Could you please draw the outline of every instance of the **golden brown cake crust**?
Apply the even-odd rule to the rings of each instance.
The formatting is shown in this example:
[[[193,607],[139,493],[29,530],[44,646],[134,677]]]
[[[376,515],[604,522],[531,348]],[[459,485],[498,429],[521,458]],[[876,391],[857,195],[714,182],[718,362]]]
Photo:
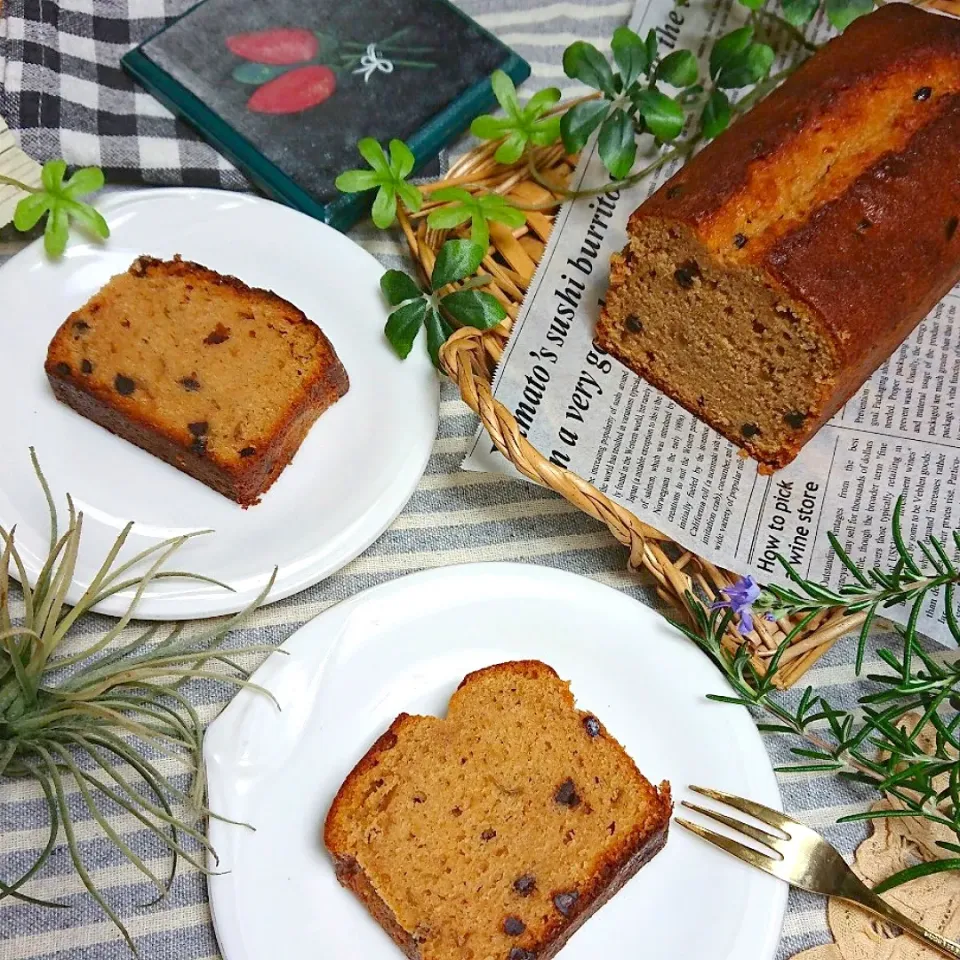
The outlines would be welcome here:
[[[832,416],[960,278],[960,22],[896,2],[858,20],[679,171],[631,216],[629,231],[633,237],[654,221],[677,227],[699,248],[711,267],[748,272],[789,311],[802,312],[812,325],[836,369],[811,386],[812,402],[796,428],[783,427],[783,437],[764,446],[739,432],[706,402],[705,409],[678,393],[669,371],[624,348],[623,325],[635,305],[617,296],[644,265],[629,245],[611,270],[612,301],[598,323],[598,343],[771,468],[786,465],[824,422]],[[697,294],[701,277],[692,282]]]
[[[325,334],[296,307],[271,292],[246,286],[242,281],[178,258],[168,262],[143,256],[64,321],[49,345],[45,371],[57,398],[100,425],[245,506],[256,503],[291,460],[318,415],[348,391],[348,376]]]
[[[667,783],[655,790],[639,773],[627,755],[593,715],[576,710],[569,689],[550,667],[535,660],[495,665],[466,676],[451,701],[447,720],[401,714],[363,757],[341,786],[326,819],[324,838],[341,884],[354,892],[404,953],[415,960],[500,957],[504,960],[545,960],[555,955],[575,931],[665,845],[672,806]],[[504,771],[502,758],[488,764],[489,742],[456,761],[465,744],[484,737],[478,728],[502,723],[508,729],[523,727],[522,715],[502,699],[511,690],[521,704],[539,691],[554,707],[543,716],[549,749],[564,753],[566,730],[557,729],[558,716],[565,716],[574,732],[574,753],[599,749],[595,784],[589,783],[590,759],[578,768],[573,757],[568,760],[573,778],[540,794],[534,775],[526,781],[525,767],[549,762],[547,757],[524,755],[515,770]],[[434,881],[443,886],[442,903],[458,902],[458,891],[468,891],[462,912],[445,913],[421,890],[412,904],[397,890],[399,849],[393,849],[391,837],[423,830],[431,837],[408,854],[448,864],[447,872]],[[438,755],[466,778],[478,777],[464,786],[427,786],[415,769],[424,745],[441,745]],[[541,849],[515,850],[513,844],[532,835],[518,823],[521,802],[537,838],[541,829],[548,835]],[[605,843],[577,846],[576,831],[587,832],[590,818],[599,816]],[[454,850],[436,837],[447,821],[462,825],[463,836]],[[607,823],[605,797],[611,795],[624,823]],[[485,802],[475,791],[491,778],[504,780]],[[550,831],[559,831],[564,840],[551,847]],[[613,763],[621,780],[608,784]],[[403,889],[417,881],[404,873]],[[565,877],[560,887],[551,886],[550,878]],[[487,923],[486,929],[471,929],[469,924]],[[507,921],[519,924],[510,934]],[[470,909],[471,920],[460,919]]]

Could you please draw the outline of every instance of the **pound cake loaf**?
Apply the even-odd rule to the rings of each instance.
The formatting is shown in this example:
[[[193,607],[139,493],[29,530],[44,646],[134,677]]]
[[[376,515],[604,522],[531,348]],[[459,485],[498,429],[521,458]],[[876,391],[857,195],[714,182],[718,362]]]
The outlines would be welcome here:
[[[113,278],[88,303],[68,317],[49,345],[45,369],[56,396],[81,414],[245,506],[255,504],[292,459],[316,418],[348,391],[348,376],[327,337],[298,309],[272,292],[248,287],[240,281],[176,257],[170,262],[142,256],[124,273]]]
[[[787,465],[960,278],[960,21],[893,2],[855,22],[683,168],[630,216],[627,248],[613,258],[609,292],[596,330],[599,345],[762,463],[765,472]]]
[[[535,660],[495,665],[467,676],[451,699],[446,719],[401,714],[366,754],[340,788],[326,820],[325,843],[334,859],[338,880],[360,898],[377,921],[411,960],[549,960],[575,931],[665,845],[671,809],[669,784],[654,788],[595,716],[576,709],[568,685],[548,666]]]

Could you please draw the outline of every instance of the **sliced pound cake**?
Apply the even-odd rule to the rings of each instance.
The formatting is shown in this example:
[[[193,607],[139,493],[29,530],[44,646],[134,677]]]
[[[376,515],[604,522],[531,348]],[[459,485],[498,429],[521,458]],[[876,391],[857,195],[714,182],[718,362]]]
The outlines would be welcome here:
[[[467,676],[450,701],[447,719],[401,714],[352,771],[337,794],[325,823],[325,844],[334,858],[338,880],[357,895],[408,957],[429,960],[542,960],[555,956],[576,929],[665,845],[671,808],[669,784],[654,788],[595,716],[576,709],[568,686],[550,667],[534,660],[495,665]]]
[[[170,262],[141,256],[126,273],[116,276],[85,305],[67,318],[49,345],[45,369],[56,396],[81,414],[245,506],[255,504],[291,460],[316,418],[348,390],[348,377],[334,349],[321,330],[296,307],[271,292],[248,287],[240,281],[176,257]]]

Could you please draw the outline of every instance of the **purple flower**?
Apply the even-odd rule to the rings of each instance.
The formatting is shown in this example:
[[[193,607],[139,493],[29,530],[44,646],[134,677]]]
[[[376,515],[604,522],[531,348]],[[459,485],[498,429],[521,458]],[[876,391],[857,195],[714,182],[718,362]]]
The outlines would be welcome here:
[[[753,613],[751,606],[761,595],[761,589],[752,576],[747,576],[738,580],[730,586],[721,590],[727,599],[711,604],[711,609],[729,608],[740,617],[739,632],[745,636],[753,630]]]

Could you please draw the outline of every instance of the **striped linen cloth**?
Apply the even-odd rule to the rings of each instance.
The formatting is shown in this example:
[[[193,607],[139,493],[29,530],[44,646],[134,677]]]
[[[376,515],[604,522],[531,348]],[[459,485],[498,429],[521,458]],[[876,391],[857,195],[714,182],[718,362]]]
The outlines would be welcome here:
[[[544,564],[585,575],[655,605],[654,593],[625,572],[626,553],[604,528],[549,491],[494,475],[460,472],[459,467],[477,423],[450,384],[443,385],[439,433],[426,472],[410,502],[391,528],[361,557],[319,585],[260,611],[233,643],[280,643],[302,624],[339,601],[369,587],[417,570],[477,560],[505,560]],[[185,864],[167,900],[144,909],[154,891],[84,814],[75,787],[69,798],[77,819],[76,836],[95,883],[105,893],[136,939],[141,956],[150,960],[213,960],[219,956],[211,922],[203,876]],[[46,910],[8,900],[0,901],[0,960],[24,960],[56,956],[62,960],[128,960],[130,955],[114,928],[85,893],[64,845],[59,845],[41,875],[26,891],[37,897],[66,900],[71,910]],[[627,22],[632,6],[629,1],[532,3],[528,0],[457,0],[458,4],[527,59],[534,70],[528,89],[554,84],[573,92],[560,67],[563,48],[575,39],[588,39],[605,48],[615,27]],[[870,792],[830,777],[786,773],[779,776],[785,809],[818,830],[849,857],[865,834],[863,827],[834,825],[839,816],[866,808]],[[46,807],[40,790],[29,782],[0,782],[0,878],[20,875],[46,842]],[[829,939],[822,899],[792,892],[777,960]],[[866,687],[852,672],[852,640],[840,642],[808,675],[808,681],[838,705],[851,705]],[[351,235],[388,266],[401,266],[404,252],[393,236],[362,223]],[[231,696],[231,688],[200,680],[186,689],[205,721],[215,717]],[[112,822],[151,865],[162,870],[163,852],[129,815],[115,815]],[[774,764],[790,760],[785,738],[769,738],[767,744]],[[16,252],[17,242],[0,240],[0,262]],[[864,673],[876,672],[882,666],[872,645]],[[105,619],[87,626],[88,636],[107,627]],[[947,652],[931,645],[939,657]]]

